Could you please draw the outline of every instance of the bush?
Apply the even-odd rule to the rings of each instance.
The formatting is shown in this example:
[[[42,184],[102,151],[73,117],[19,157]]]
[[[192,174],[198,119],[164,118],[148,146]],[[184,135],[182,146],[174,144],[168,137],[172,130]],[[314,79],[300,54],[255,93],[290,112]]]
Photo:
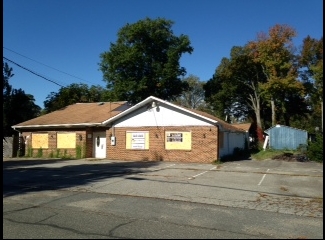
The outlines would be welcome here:
[[[78,145],[76,147],[76,157],[77,159],[81,159],[82,157],[82,146]]]
[[[316,137],[315,141],[308,142],[307,152],[306,154],[310,161],[323,162],[323,135],[321,134],[317,134]]]
[[[43,157],[43,149],[41,148],[39,148],[37,154],[38,159],[39,158]]]

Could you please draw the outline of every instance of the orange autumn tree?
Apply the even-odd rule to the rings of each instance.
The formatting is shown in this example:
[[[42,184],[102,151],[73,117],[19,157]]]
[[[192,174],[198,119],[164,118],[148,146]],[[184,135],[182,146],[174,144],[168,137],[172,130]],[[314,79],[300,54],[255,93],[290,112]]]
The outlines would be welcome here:
[[[286,25],[281,25],[277,24],[269,29],[269,34],[262,33],[258,33],[256,41],[252,41],[248,43],[248,47],[250,50],[250,54],[255,62],[261,64],[262,68],[267,80],[265,83],[258,83],[263,96],[266,100],[270,101],[272,113],[272,125],[276,124],[279,117],[277,114],[284,114],[286,110],[285,103],[289,96],[295,95],[299,95],[303,96],[304,92],[304,86],[298,79],[298,71],[296,66],[294,63],[294,46],[292,40],[292,38],[296,36],[296,31],[292,28]]]

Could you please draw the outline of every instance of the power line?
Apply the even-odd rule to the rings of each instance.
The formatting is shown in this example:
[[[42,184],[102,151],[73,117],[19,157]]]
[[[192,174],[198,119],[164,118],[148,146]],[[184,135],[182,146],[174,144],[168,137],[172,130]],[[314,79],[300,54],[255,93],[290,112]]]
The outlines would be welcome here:
[[[16,54],[26,58],[42,65],[57,71],[72,77],[92,84],[94,84],[88,81],[78,77],[62,71],[47,65],[32,59],[28,57],[14,51],[5,47],[3,47],[3,48],[8,50]]]
[[[63,85],[59,84],[54,81],[47,78],[37,73],[36,73],[33,71],[24,67],[13,61],[5,57],[2,57],[6,60],[16,65],[21,68],[30,72],[33,74],[38,76],[57,85],[63,87],[64,87]]]

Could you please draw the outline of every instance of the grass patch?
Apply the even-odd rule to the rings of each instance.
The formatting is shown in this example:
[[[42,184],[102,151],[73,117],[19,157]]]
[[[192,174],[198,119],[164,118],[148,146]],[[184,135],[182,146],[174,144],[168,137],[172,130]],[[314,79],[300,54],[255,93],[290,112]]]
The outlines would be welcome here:
[[[259,160],[272,159],[274,157],[285,154],[297,154],[301,153],[299,151],[287,150],[278,150],[266,149],[268,150],[263,150],[256,152],[251,153],[251,158],[255,160]]]

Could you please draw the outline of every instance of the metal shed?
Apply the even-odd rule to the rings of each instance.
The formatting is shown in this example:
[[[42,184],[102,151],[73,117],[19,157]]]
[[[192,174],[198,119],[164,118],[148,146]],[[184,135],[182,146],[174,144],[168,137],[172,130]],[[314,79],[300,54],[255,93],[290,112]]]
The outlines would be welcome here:
[[[298,129],[292,127],[281,125],[276,125],[264,131],[269,137],[269,148],[279,150],[284,149],[293,150],[297,150],[300,145],[306,145],[308,140],[308,132],[304,130]]]

